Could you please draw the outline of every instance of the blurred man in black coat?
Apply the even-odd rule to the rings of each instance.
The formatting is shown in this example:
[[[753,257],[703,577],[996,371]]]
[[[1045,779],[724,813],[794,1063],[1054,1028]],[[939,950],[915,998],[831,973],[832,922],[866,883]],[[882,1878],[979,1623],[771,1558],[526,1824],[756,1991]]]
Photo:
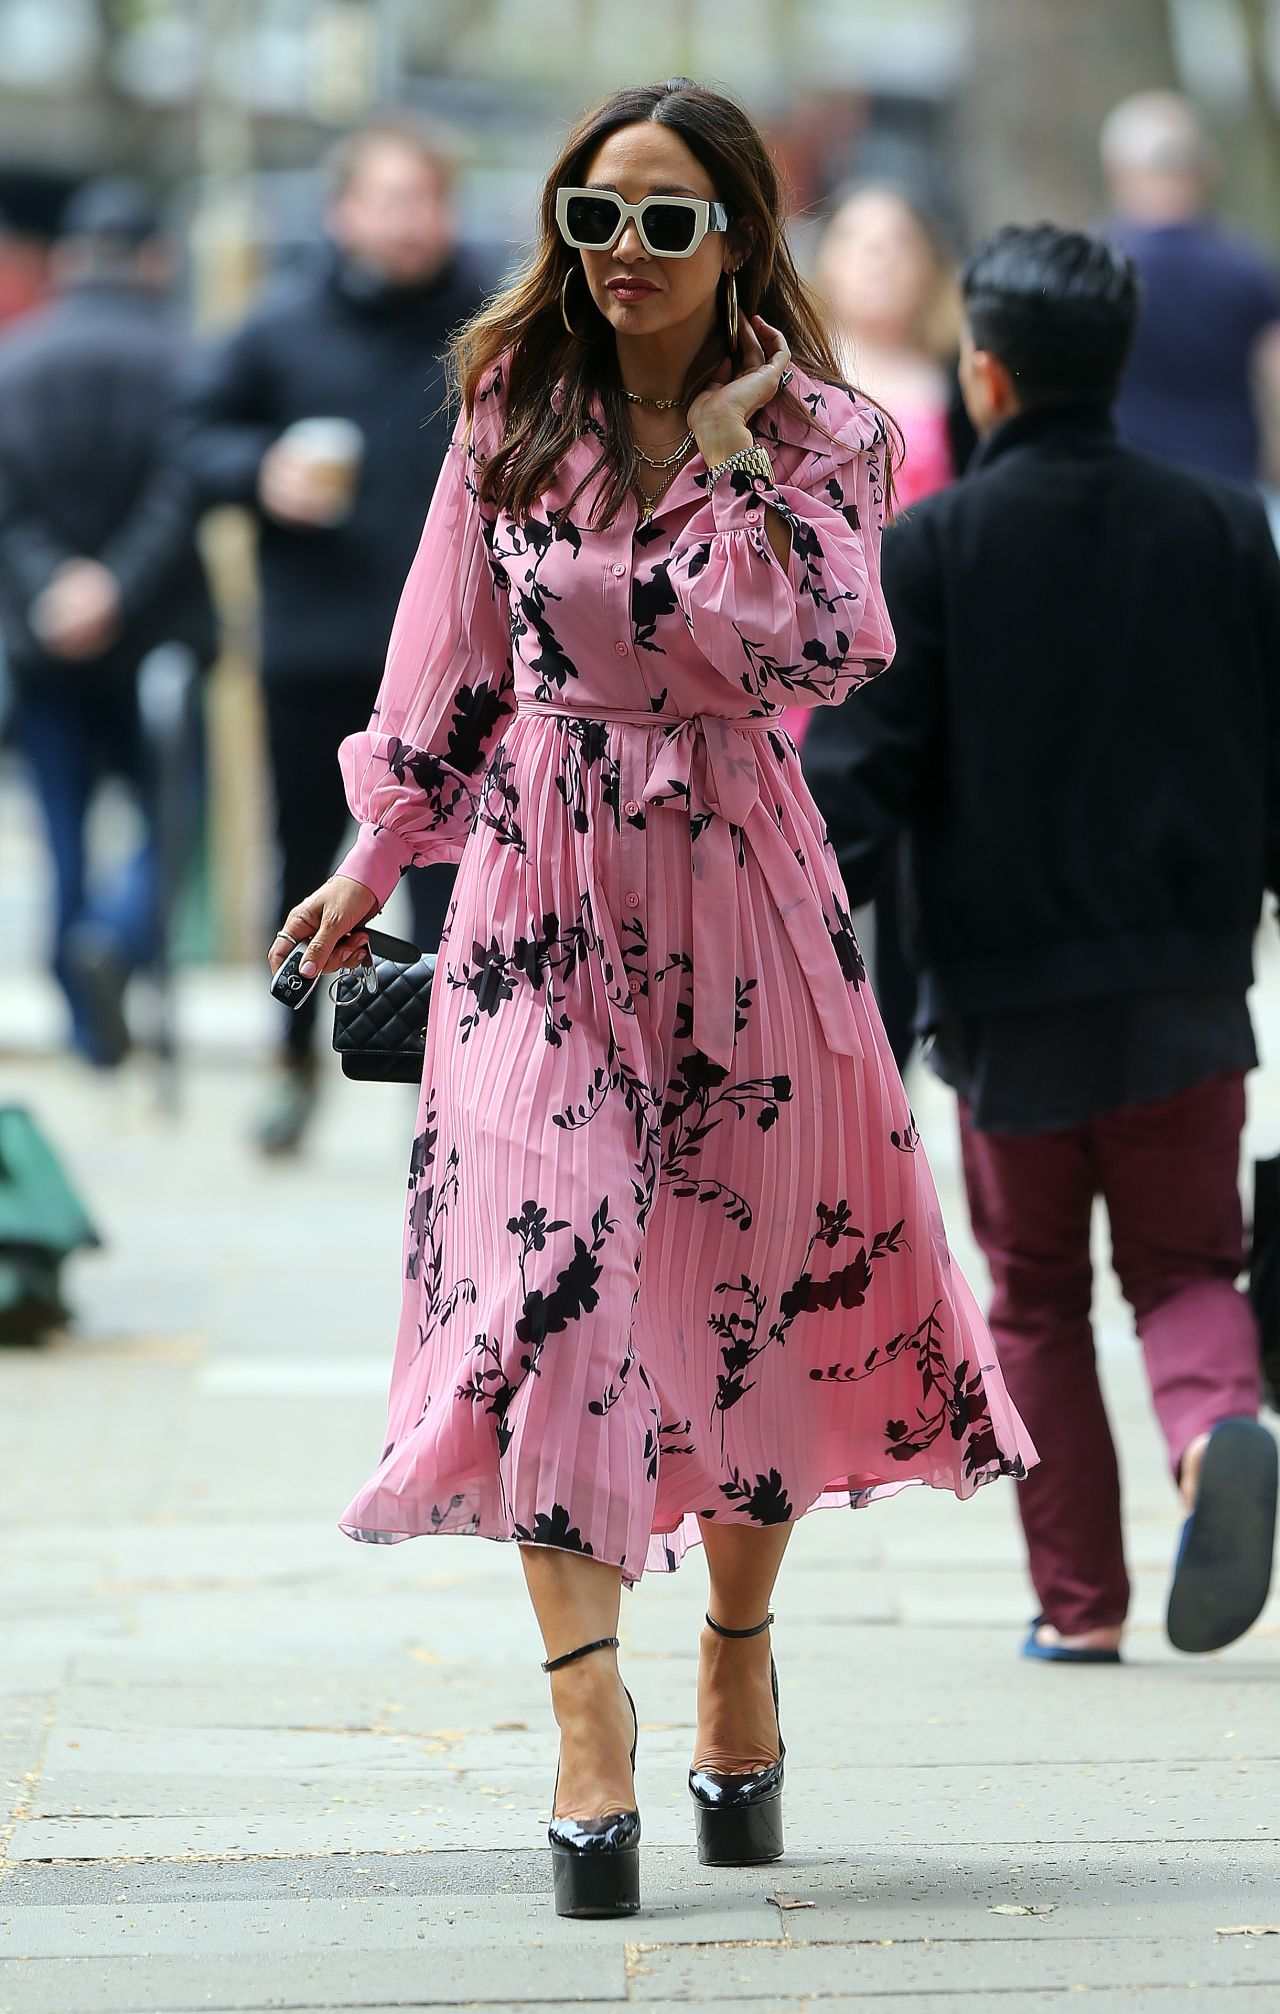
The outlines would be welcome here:
[[[982,444],[964,482],[921,503],[884,540],[884,583],[899,650],[889,674],[837,710],[815,714],[804,763],[855,904],[871,891],[887,846],[906,832],[910,935],[921,980],[918,1027],[932,1038],[931,1064],[960,1093],[965,1177],[973,1225],[994,1277],[991,1319],[1009,1388],[1042,1458],[1017,1491],[1041,1610],[1024,1650],[1055,1661],[1116,1660],[1128,1603],[1117,1464],[1097,1375],[1091,1324],[1090,1220],[1095,1194],[1107,1203],[1117,1273],[1135,1313],[1158,1417],[1189,1515],[1170,1593],[1167,1627],[1177,1648],[1207,1651],[1238,1636],[1260,1613],[1269,1585],[1276,1502],[1276,1444],[1259,1422],[1258,1335],[1237,1283],[1244,1246],[1237,1178],[1245,1073],[1257,1061],[1245,997],[1264,888],[1280,889],[1280,568],[1261,506],[1242,488],[1172,467],[1121,445],[1111,412],[1139,307],[1133,263],[1115,246],[1046,226],[997,232],[966,266],[962,382]]]
[[[173,266],[150,195],[131,180],[113,179],[89,184],[70,200],[53,260],[58,292],[51,304],[12,325],[0,341],[0,622],[14,685],[14,735],[31,763],[49,834],[56,879],[54,969],[67,995],[77,1047],[99,1065],[118,1062],[128,1043],[121,1002],[128,972],[153,956],[157,923],[157,870],[152,787],[138,712],[138,667],[157,644],[184,643],[204,665],[213,655],[213,617],[195,542],[195,486],[165,442],[166,411],[182,353],[182,337],[165,301]],[[89,887],[83,830],[94,787],[107,775],[122,779],[137,792],[147,836],[113,889]]]
[[[485,292],[485,274],[455,240],[452,161],[442,141],[408,121],[380,120],[346,138],[337,151],[325,243],[297,269],[280,276],[244,326],[193,369],[185,402],[186,455],[207,499],[252,505],[260,520],[262,671],[276,801],[284,908],[328,875],[349,819],[335,752],[342,737],[368,721],[394,616],[449,440],[443,359],[451,331],[474,311]],[[283,1071],[261,1121],[260,1144],[269,1152],[296,1147],[312,1110],[318,994],[284,1026]],[[454,870],[433,867],[407,876],[418,940],[430,948],[439,938]]]

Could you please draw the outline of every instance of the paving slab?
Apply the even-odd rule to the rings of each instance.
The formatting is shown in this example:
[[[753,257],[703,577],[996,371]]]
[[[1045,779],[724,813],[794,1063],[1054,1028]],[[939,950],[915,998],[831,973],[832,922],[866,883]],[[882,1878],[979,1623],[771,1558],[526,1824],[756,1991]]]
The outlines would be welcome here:
[[[1130,1984],[1195,1989],[1207,1994],[1229,1985],[1264,1985],[1280,1989],[1280,1939],[1176,1935],[1057,1940],[1047,1933],[1036,1941],[999,1936],[959,1941],[884,1940],[823,1944],[759,1944],[716,1947],[636,1944],[629,1972],[629,1995],[635,2004],[665,1998],[694,2002],[730,1988],[740,2003],[776,1996],[779,1991],[823,2001],[839,1994],[945,1992],[954,1985],[974,1994],[1011,1995],[1042,1985],[1047,1972],[1066,1991]]]
[[[864,2014],[868,2007],[909,2009],[909,2014],[969,2014],[1007,2005],[1008,1995],[995,2000],[984,1990],[971,1993],[962,1988],[942,1994],[867,1991],[853,1998],[843,1995],[754,1999],[747,2003],[752,2014]],[[1063,2014],[1064,2005],[1074,2005],[1087,1990],[1087,2014],[1204,2014],[1205,2000],[1200,1988],[1137,1988],[1072,1990],[1069,2003],[1058,1990],[1019,1992],[1016,1999],[1017,2014]],[[1243,1984],[1214,1987],[1215,2001],[1236,2014],[1273,2014],[1274,1996],[1271,1986]],[[698,2000],[698,2014],[741,2014],[743,2003],[735,1999]],[[647,2014],[686,2014],[691,2003],[684,1999],[646,2001]],[[358,2014],[403,2014],[416,2003],[401,2001],[395,2005],[359,2003]],[[564,2003],[519,2001],[519,2014],[558,2014]],[[459,2002],[437,2008],[437,2014],[465,2014],[476,2002]],[[330,2014],[330,2008],[292,2006],[288,2014]],[[153,2009],[146,2014],[186,2014],[186,2010]],[[601,2006],[619,2004],[602,2000]]]
[[[478,1900],[488,1909],[514,1895],[530,1898],[550,1926],[556,1922],[549,1905],[549,1856],[544,1842],[537,1849],[349,1855],[143,1862],[21,1864],[7,1867],[3,1883],[4,1908],[39,1912],[94,1905],[140,1907],[159,1902],[197,1906],[220,1900],[231,1903],[329,1899],[363,1901],[370,1896],[442,1898],[464,1906]],[[736,1909],[760,1905],[773,1885],[768,1869],[702,1869],[687,1850],[654,1848],[645,1852],[645,1893],[653,1909],[695,1907],[704,1914],[729,1905]]]
[[[274,2014],[275,2009],[284,2007],[284,2014],[336,2014],[388,2014],[406,2014],[406,2010],[429,2006],[437,2014],[467,2014],[478,2006],[492,2004],[473,1999],[445,2003],[410,1998],[376,2003],[363,1999],[342,2003],[342,2009],[332,2000],[306,2006],[291,2000],[287,2004],[276,2001],[263,2004],[263,2014]],[[610,1995],[605,1998],[545,2001],[520,2000],[508,2003],[522,2014],[558,2014],[566,2004],[605,2007],[623,2007],[627,2003]],[[212,2000],[202,2008],[202,2014],[243,2014],[240,2008],[229,2009],[220,2001],[216,2006]],[[129,2010],[129,2014],[191,2014],[188,2008]],[[785,2003],[789,2007],[803,2010],[812,2003],[796,2001]],[[685,2009],[670,2002],[670,2014],[685,2014]],[[247,2014],[260,2014],[258,2002]],[[0,2014],[9,2014],[9,2010],[0,2007]]]
[[[861,1685],[838,1755],[884,1751],[883,1740],[911,1738],[912,1753],[927,1762],[962,1752],[971,1759],[1033,1760],[1050,1740],[1081,1745],[1064,1760],[1198,1755],[1202,1757],[1280,1753],[1280,1729],[1268,1705],[1280,1668],[1280,1644],[1259,1632],[1220,1658],[1193,1662],[1175,1657],[1155,1639],[1132,1643],[1126,1668],[1073,1671],[1025,1664],[1003,1632],[974,1629],[960,1634],[861,1630],[856,1637]],[[179,1659],[157,1649],[148,1658],[131,1639],[78,1657],[61,1692],[61,1730],[73,1736],[93,1728],[157,1731],[238,1729],[383,1730],[430,1739],[442,1730],[469,1736],[522,1717],[545,1751],[550,1732],[545,1689],[537,1668],[445,1661],[421,1644],[408,1645],[385,1667],[331,1656],[322,1668],[300,1661],[228,1659],[212,1683],[207,1657]],[[681,1656],[651,1657],[633,1641],[625,1654],[644,1725],[692,1728],[695,1663],[690,1642]],[[805,1618],[786,1615],[777,1632],[784,1696],[797,1715],[796,1752],[823,1743],[824,1729],[812,1711],[824,1697],[827,1685],[812,1663],[824,1636]],[[905,1653],[927,1669],[945,1659],[947,1686],[894,1691],[893,1676]]]
[[[922,1924],[936,1914],[972,1925],[985,1911],[1005,1902],[1109,1910],[1128,1897],[1145,1907],[1152,1889],[1181,1914],[1220,1926],[1238,1906],[1257,1919],[1259,1899],[1274,1891],[1274,1846],[1226,1842],[1207,1855],[1198,1845],[1096,1845],[1041,1848],[1016,1855],[993,1848],[971,1848],[961,1859],[926,1843],[913,1849],[883,1847],[860,1862],[837,1852],[797,1851],[764,1868],[700,1868],[687,1848],[645,1844],[646,1893],[651,1899],[666,1894],[705,1910],[731,1899],[736,1908],[782,1894],[814,1904],[811,1912],[783,1911],[793,1941],[806,1941],[805,1925],[826,1921],[825,1911],[855,1910],[872,1935],[893,1934],[890,1919],[908,1910]],[[546,1894],[547,1853],[537,1849],[223,1859],[173,1862],[29,1863],[9,1866],[4,1875],[5,1906],[57,1910],[70,1906],[263,1901],[309,1898],[364,1899],[371,1895],[470,1898]],[[999,1927],[1015,1936],[1026,1926],[1013,1917]]]
[[[797,1856],[764,1869],[696,1870],[687,1851],[656,1848],[646,1854],[643,1918],[598,1927],[625,1943],[743,1941],[831,1944],[1012,1940],[1061,1945],[1073,1939],[1121,1939],[1173,1931],[1216,1938],[1244,1913],[1250,1921],[1266,1922],[1275,1897],[1274,1849],[1224,1849],[1207,1858],[1197,1852],[1035,1850],[1018,1861],[993,1856],[948,1860],[937,1851],[882,1853],[860,1870],[844,1859]],[[0,1957],[41,1957],[245,1948],[260,1934],[276,1945],[316,1940],[323,1920],[342,1942],[365,1948],[413,1942],[422,1928],[465,1941],[483,1923],[497,1942],[574,1937],[579,1927],[556,1920],[550,1912],[547,1854],[543,1851],[517,1854],[424,1854],[346,1862],[335,1859],[13,1869],[0,1894]]]
[[[391,2005],[433,2007],[465,1999],[465,2004],[509,2007],[531,1998],[554,1999],[563,2004],[622,2004],[626,1996],[626,1953],[597,1938],[585,1937],[579,1942],[496,1950],[484,1943],[465,1950],[423,1945],[414,1950],[254,1952],[219,1955],[215,1972],[199,1955],[147,1957],[105,1964],[98,1958],[0,1961],[0,2011],[11,2007],[15,2014],[149,2014],[159,2004],[178,2014],[207,2014],[211,2008],[234,2014],[270,2009],[293,2010],[309,2001],[328,2009],[369,2007],[372,1991]]]
[[[482,1946],[491,1951],[580,1945],[585,1936],[598,1948],[626,1947],[636,1939],[635,1921],[611,1918],[589,1925],[555,1916],[548,1907],[546,1865],[541,1866],[535,1892],[506,1898],[499,1912],[489,1898],[475,1894],[448,1898],[307,1899],[273,1902],[72,1906],[56,1910],[23,1911],[21,1923],[0,1923],[0,1960],[84,1957],[109,1961],[187,1956],[204,1961],[269,1947],[273,1953],[331,1947],[374,1955],[421,1945],[464,1955]],[[648,1881],[645,1885],[645,1926],[650,1939],[705,1943],[776,1940],[780,1935],[778,1911],[761,1898],[739,1904],[680,1901]]]
[[[516,1763],[499,1772],[419,1768],[406,1782],[404,1770],[316,1785],[301,1781],[273,1785],[260,1778],[100,1777],[86,1771],[77,1812],[42,1778],[13,1834],[11,1858],[104,1858],[136,1854],[262,1852],[274,1826],[286,1851],[386,1850],[398,1846],[476,1847],[527,1843],[545,1817],[550,1788],[545,1767]],[[881,1842],[918,1838],[941,1844],[1266,1839],[1280,1835],[1280,1762],[1214,1764],[1187,1762],[1040,1764],[1032,1786],[1020,1765],[795,1766],[788,1774],[788,1824],[795,1839],[829,1838],[851,1854],[864,1856]],[[655,1841],[678,1845],[690,1835],[690,1819],[682,1782],[668,1781],[655,1799],[640,1774],[640,1797]]]
[[[49,1724],[56,1701],[56,1694],[38,1692],[30,1694],[0,1694],[0,1812],[4,1815],[26,1789],[46,1746]]]
[[[971,1991],[960,1985],[941,1993],[919,1993],[912,1989],[864,1987],[853,1997],[843,1993],[799,1997],[697,2000],[698,2014],[741,2014],[744,2004],[752,2014],[865,2014],[868,2007],[908,2010],[908,2014],[987,2014],[993,2009],[1016,2008],[1018,2014],[1062,2014],[1065,2007],[1087,2014],[1160,2014],[1205,2014],[1206,2002],[1202,1987],[1075,1987],[994,1995],[983,1986]],[[1230,2014],[1274,2014],[1274,1989],[1268,1984],[1215,1984],[1213,2005],[1228,2008]],[[683,1998],[646,2001],[647,2014],[684,2014],[692,2003]],[[392,2010],[376,2010],[376,2014],[392,2014]],[[522,2005],[520,2014],[532,2014]]]
[[[301,1814],[267,1810],[214,1817],[72,1818],[17,1822],[7,1848],[10,1860],[108,1860],[146,1858],[168,1860],[277,1853],[322,1855],[358,1852],[413,1853],[495,1845],[516,1849],[529,1843],[527,1815],[510,1813],[497,1806],[477,1812],[472,1801],[459,1798],[453,1821],[438,1811],[361,1810],[347,1805],[338,1811]]]

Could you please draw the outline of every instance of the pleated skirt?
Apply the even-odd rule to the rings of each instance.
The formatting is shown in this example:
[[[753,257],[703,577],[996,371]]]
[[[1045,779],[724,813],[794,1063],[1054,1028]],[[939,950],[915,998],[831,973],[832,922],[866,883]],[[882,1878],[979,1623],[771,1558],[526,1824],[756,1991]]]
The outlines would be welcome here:
[[[612,724],[591,743],[604,760],[583,765],[584,722],[519,715],[505,733],[496,778],[463,851],[433,993],[406,1208],[403,1294],[382,1456],[339,1520],[352,1538],[383,1543],[440,1531],[559,1546],[620,1566],[625,1582],[675,1566],[706,1520],[757,1527],[789,1521],[818,1506],[862,1506],[914,1483],[967,1495],[997,1475],[1023,1475],[1035,1450],[1006,1392],[989,1330],[951,1257],[926,1157],[865,976],[848,978],[862,1056],[834,1052],[824,1039],[791,936],[750,847],[741,844],[714,975],[695,970],[690,819],[656,808],[634,819],[660,729]],[[845,904],[838,871],[789,742],[782,758],[766,747],[770,803],[825,907]],[[695,1000],[711,980],[736,989],[732,1060],[713,1062],[696,1044]]]

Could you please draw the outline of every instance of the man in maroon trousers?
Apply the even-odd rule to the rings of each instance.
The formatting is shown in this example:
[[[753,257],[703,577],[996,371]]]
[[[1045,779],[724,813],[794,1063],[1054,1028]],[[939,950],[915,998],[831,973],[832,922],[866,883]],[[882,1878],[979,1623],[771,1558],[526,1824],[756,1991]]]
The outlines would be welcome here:
[[[1276,1443],[1259,1420],[1258,1335],[1237,1281],[1244,1260],[1238,1169],[1246,1071],[1257,1061],[1245,997],[1264,888],[1280,888],[1280,567],[1262,510],[1246,490],[1154,461],[1120,444],[1111,413],[1139,310],[1136,272],[1119,249],[1043,225],[997,232],[967,264],[961,381],[982,445],[965,481],[913,510],[885,539],[884,581],[899,647],[891,672],[841,707],[814,716],[803,762],[855,903],[867,898],[897,833],[906,833],[906,923],[921,981],[918,1022],[933,1068],[960,1093],[964,1168],[972,1220],[995,1281],[991,1317],[1008,1386],[1041,1454],[1018,1494],[1039,1609],[1023,1651],[1051,1661],[1117,1661],[1128,1602],[1117,1461],[1097,1376],[1091,1321],[1090,1219],[1095,1195],[1107,1205],[1116,1270],[1135,1314],[1159,1421],[1188,1514],[1170,1589],[1167,1630],[1177,1648],[1201,1652],[1234,1640],[1255,1621],[1268,1596],[1276,1511]]]

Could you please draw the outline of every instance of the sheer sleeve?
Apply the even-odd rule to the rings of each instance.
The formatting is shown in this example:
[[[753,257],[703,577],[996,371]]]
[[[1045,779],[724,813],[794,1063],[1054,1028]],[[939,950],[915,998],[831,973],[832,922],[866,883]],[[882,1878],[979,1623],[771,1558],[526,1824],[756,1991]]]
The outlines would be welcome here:
[[[382,905],[405,867],[458,859],[474,821],[485,770],[514,702],[507,578],[492,546],[493,514],[477,489],[481,466],[501,437],[499,364],[478,387],[470,439],[465,408],[460,412],[428,511],[420,542],[399,602],[380,688],[368,728],[343,740],[338,753],[348,801],[361,832],[338,870],[367,885]]]
[[[793,480],[773,480],[737,468],[724,473],[678,542],[671,566],[671,581],[695,644],[713,665],[752,695],[782,704],[815,706],[833,703],[884,669],[894,653],[893,631],[880,587],[879,560],[885,505],[885,441],[879,431],[864,444],[837,443],[833,454],[813,454],[800,464]],[[780,563],[765,533],[765,507],[773,506],[791,533],[787,564]]]

